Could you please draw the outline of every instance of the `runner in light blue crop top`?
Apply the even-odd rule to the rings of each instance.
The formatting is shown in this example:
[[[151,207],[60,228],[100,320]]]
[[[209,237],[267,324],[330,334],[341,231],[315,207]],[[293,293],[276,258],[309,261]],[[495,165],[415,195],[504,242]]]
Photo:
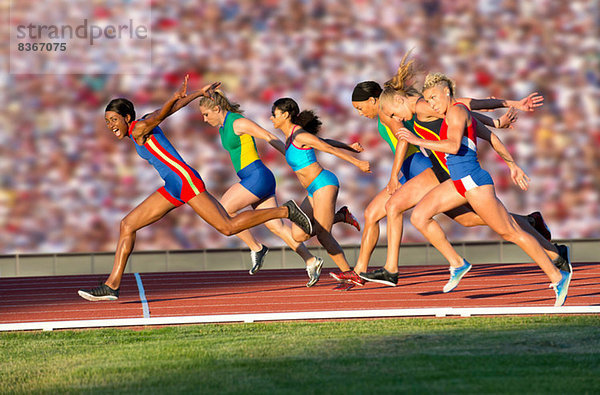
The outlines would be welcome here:
[[[315,153],[313,148],[300,148],[294,145],[293,141],[294,135],[293,131],[286,145],[286,150],[285,157],[287,162],[294,171],[300,170],[312,164],[313,163],[317,162]]]
[[[294,171],[298,171],[309,166],[310,165],[317,162],[315,152],[313,148],[302,148],[298,147],[293,143],[295,130],[293,130],[287,142],[285,156],[287,162]],[[312,197],[315,191],[329,185],[333,185],[339,187],[339,181],[335,175],[331,172],[329,170],[323,169],[313,180],[307,188],[308,195]]]

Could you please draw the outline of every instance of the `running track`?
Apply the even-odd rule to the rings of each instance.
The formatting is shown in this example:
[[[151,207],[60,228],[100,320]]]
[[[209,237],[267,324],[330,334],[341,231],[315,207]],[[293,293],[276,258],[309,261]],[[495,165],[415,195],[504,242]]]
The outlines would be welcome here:
[[[0,278],[0,331],[111,326],[127,326],[211,322],[232,322],[298,319],[317,319],[404,316],[430,316],[561,313],[600,313],[600,263],[576,263],[574,267],[574,274],[565,308],[553,308],[554,293],[542,271],[535,264],[499,265],[475,265],[455,291],[445,294],[440,291],[450,275],[445,266],[425,266],[401,267],[399,286],[392,287],[371,283],[345,291],[333,290],[337,284],[329,275],[330,269],[324,269],[319,283],[311,288],[304,287],[307,277],[304,270],[264,270],[253,276],[241,271],[129,274],[124,276],[120,300],[112,302],[89,302],[77,296],[77,289],[97,286],[106,276],[102,275],[5,278]]]

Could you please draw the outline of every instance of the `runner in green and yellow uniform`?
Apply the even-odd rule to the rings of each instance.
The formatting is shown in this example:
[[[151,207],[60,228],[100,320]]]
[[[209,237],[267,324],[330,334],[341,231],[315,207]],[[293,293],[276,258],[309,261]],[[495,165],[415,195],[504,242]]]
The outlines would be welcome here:
[[[252,121],[243,116],[239,104],[230,102],[222,92],[216,91],[212,98],[205,97],[200,100],[199,105],[205,121],[212,126],[219,127],[219,132],[222,144],[229,154],[240,181],[229,188],[221,199],[221,203],[228,213],[233,214],[249,206],[255,209],[262,208],[277,207],[275,192],[275,178],[273,174],[263,163],[260,159],[256,147],[255,138],[263,139],[280,152],[285,154],[285,146],[278,138]],[[305,262],[310,281],[305,285],[310,287],[318,281],[323,263],[322,259],[311,254],[305,245],[294,240],[290,226],[286,226],[280,219],[265,223],[266,228],[279,237],[299,255]],[[247,244],[251,250],[252,267],[248,273],[253,274],[259,271],[263,264],[265,256],[269,249],[257,241],[249,230],[236,234],[239,238]]]

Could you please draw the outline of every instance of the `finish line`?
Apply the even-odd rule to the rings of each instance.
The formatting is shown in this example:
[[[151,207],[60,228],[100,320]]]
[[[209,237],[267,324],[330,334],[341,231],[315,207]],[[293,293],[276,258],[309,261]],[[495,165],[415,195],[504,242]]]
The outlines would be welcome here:
[[[463,308],[426,308],[404,309],[358,310],[326,311],[279,313],[232,314],[224,315],[177,316],[165,317],[112,319],[56,321],[35,322],[0,324],[0,331],[25,331],[36,330],[51,331],[57,329],[71,329],[167,325],[241,322],[246,323],[272,321],[313,320],[366,318],[411,317],[445,317],[458,316],[463,317],[497,315],[529,315],[552,314],[600,314],[600,306],[566,306],[558,307],[533,306],[529,307]]]

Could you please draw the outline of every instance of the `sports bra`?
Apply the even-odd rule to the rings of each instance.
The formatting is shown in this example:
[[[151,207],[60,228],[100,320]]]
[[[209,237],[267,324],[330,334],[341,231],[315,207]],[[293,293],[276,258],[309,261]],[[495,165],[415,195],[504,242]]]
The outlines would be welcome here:
[[[313,163],[317,162],[315,153],[313,148],[300,148],[296,146],[293,142],[295,129],[298,127],[296,125],[293,130],[286,143],[286,148],[285,157],[287,162],[294,171],[300,170],[312,164]]]

